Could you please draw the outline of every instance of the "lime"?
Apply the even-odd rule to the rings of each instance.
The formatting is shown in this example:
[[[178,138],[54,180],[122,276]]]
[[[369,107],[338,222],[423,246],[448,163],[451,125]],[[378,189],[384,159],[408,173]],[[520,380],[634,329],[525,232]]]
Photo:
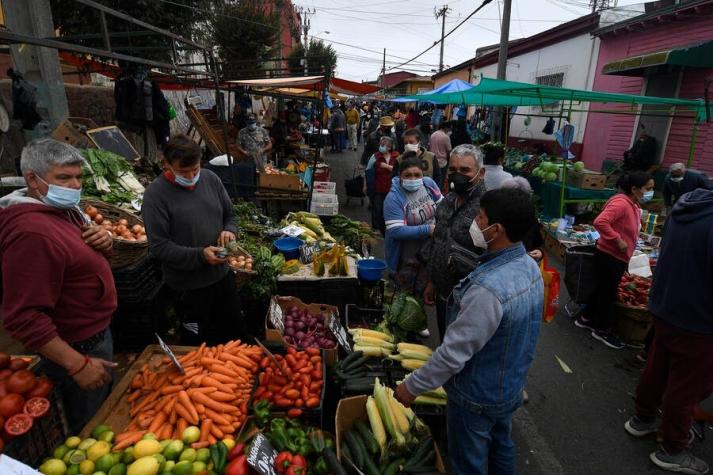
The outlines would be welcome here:
[[[113,465],[117,465],[118,464],[122,461],[123,453],[121,452],[112,452],[111,455],[113,459]]]
[[[105,424],[101,424],[101,425],[96,426],[92,432],[92,437],[96,439],[99,439],[100,437],[104,432],[111,431],[111,427]]]
[[[210,452],[208,448],[202,448],[197,450],[196,457],[196,461],[207,463],[210,459]]]
[[[179,458],[179,461],[186,461],[191,462],[195,461],[197,455],[196,450],[191,448],[186,448],[181,454]]]
[[[111,449],[111,445],[105,441],[97,441],[87,450],[86,455],[89,460],[96,461],[103,456],[109,453]]]
[[[79,465],[77,464],[73,465],[70,465],[65,473],[65,475],[78,475],[80,474],[79,469]]]
[[[119,463],[111,468],[108,473],[108,475],[124,475],[126,474],[127,468],[125,464],[121,463]]]
[[[95,469],[98,471],[108,472],[114,464],[114,460],[111,454],[108,453],[98,458],[95,462]]]
[[[95,463],[89,460],[85,460],[79,464],[80,470],[80,474],[83,475],[91,475],[93,474],[95,470]]]
[[[136,443],[134,447],[134,457],[138,459],[146,456],[150,456],[161,452],[161,444],[157,440],[153,439],[144,439]]]
[[[174,467],[176,464],[177,463],[171,460],[167,460],[165,464],[163,472],[171,472]]]
[[[102,471],[97,471],[92,475],[106,475],[106,473]]]
[[[131,464],[135,459],[134,454],[133,456],[134,447],[128,447],[128,448],[124,450],[121,461],[126,464]]]
[[[184,445],[182,441],[178,440],[172,440],[167,444],[162,453],[167,460],[176,460],[184,449]]]
[[[156,440],[157,438],[155,434],[151,432],[147,432],[142,438],[142,440],[151,439]]]
[[[96,441],[96,439],[92,438],[88,438],[81,442],[77,448],[80,450],[86,450],[90,448]]]
[[[128,467],[127,475],[157,475],[159,470],[159,462],[155,458],[151,456],[146,456],[138,459],[134,462]]]
[[[84,451],[79,449],[74,449],[67,452],[63,458],[63,461],[67,464],[78,464],[87,459],[86,455]]]
[[[64,444],[65,445],[71,449],[77,448],[81,442],[80,438],[76,436],[72,436],[67,438]]]
[[[160,441],[161,451],[162,453],[165,448],[171,441],[171,439],[165,439],[167,440]]]
[[[166,463],[166,459],[160,454],[156,454],[152,456],[159,462],[159,472],[163,471]]]
[[[193,471],[193,463],[188,461],[183,461],[178,463],[173,467],[172,472],[175,475],[192,475]]]
[[[109,443],[112,443],[114,439],[115,435],[114,431],[108,430],[99,435],[98,440],[105,441]]]
[[[64,456],[69,452],[70,448],[65,444],[61,444],[63,445],[60,445],[56,448],[55,449],[53,453],[54,458],[59,459],[63,459]]]
[[[45,475],[65,475],[67,468],[66,464],[62,460],[56,459],[50,459],[42,464],[39,468],[40,472]]]
[[[188,426],[183,432],[182,436],[183,442],[187,444],[191,444],[197,442],[200,438],[200,429],[195,426]]]
[[[202,473],[206,471],[207,469],[207,465],[203,462],[199,461],[195,461],[194,463],[193,461],[192,467],[193,475],[197,475]]]

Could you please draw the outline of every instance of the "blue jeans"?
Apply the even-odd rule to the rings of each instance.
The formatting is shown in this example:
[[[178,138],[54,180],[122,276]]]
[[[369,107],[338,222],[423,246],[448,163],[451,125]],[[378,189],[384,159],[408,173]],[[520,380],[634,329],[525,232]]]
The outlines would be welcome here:
[[[82,390],[64,368],[44,358],[43,363],[43,369],[46,375],[53,381],[60,392],[68,420],[70,434],[78,434],[86,424],[96,413],[109,394],[112,384],[108,384],[101,388],[94,390]],[[108,327],[103,339],[90,351],[85,354],[88,356],[113,362],[113,341],[110,329]]]
[[[519,404],[514,404],[494,409],[482,407],[456,397],[449,391],[448,395],[447,418],[448,446],[451,463],[455,475],[511,475],[515,473],[515,446],[511,438],[512,416]]]

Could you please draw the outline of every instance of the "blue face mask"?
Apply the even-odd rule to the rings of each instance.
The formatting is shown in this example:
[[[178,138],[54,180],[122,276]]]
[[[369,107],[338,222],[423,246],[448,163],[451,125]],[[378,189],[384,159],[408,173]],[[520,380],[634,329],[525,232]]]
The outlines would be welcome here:
[[[388,152],[388,148],[384,146],[380,146],[379,148],[379,152],[383,154],[386,154]]]
[[[423,180],[421,177],[420,179],[406,180],[402,180],[402,187],[407,191],[411,192],[416,191],[422,187],[423,185]]]
[[[78,207],[81,194],[81,189],[75,189],[52,184],[49,184],[37,175],[37,178],[48,186],[48,191],[46,195],[41,198],[44,203],[50,206],[60,209],[70,209]]]
[[[647,191],[643,193],[641,200],[643,203],[648,202],[652,200],[654,196],[654,192],[652,189],[651,191]]]
[[[200,169],[193,178],[189,180],[179,175],[174,172],[175,180],[176,184],[186,188],[195,186],[199,180],[200,176]]]

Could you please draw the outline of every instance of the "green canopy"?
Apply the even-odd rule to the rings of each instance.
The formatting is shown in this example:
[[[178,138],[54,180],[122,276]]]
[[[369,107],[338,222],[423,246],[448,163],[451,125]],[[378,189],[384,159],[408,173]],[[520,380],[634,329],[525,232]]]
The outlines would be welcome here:
[[[655,105],[683,107],[696,112],[702,118],[705,111],[704,101],[700,99],[694,100],[648,96],[640,96],[616,93],[589,91],[500,80],[483,77],[473,88],[463,91],[450,93],[407,96],[408,99],[456,104],[467,104],[491,106],[517,106],[544,105],[559,101],[570,101],[574,103],[586,102],[593,103],[619,103],[635,105],[651,104]]]

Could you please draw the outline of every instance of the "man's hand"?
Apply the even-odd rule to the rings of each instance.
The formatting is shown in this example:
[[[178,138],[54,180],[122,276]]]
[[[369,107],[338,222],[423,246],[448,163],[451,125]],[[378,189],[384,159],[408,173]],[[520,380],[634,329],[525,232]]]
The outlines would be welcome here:
[[[218,240],[218,244],[223,247],[227,245],[228,243],[236,240],[236,238],[235,234],[229,231],[222,231],[219,236]]]
[[[435,303],[435,289],[432,283],[432,282],[429,281],[424,291],[423,295],[424,303],[427,305],[434,305]]]
[[[406,407],[410,407],[414,400],[416,396],[411,394],[406,387],[405,383],[400,383],[397,387],[394,394],[395,398],[400,402]]]
[[[112,247],[112,237],[108,230],[107,230],[101,226],[94,225],[82,228],[82,238],[87,245],[98,251],[102,252],[110,250]]]
[[[116,366],[116,363],[111,362],[98,358],[90,358],[90,360],[83,369],[73,376],[73,378],[82,389],[89,390],[93,390],[98,389],[110,383],[112,379],[111,375],[108,369]]]
[[[535,261],[539,263],[543,258],[543,254],[541,250],[540,249],[536,249],[528,253]]]
[[[619,238],[617,240],[617,244],[619,248],[622,252],[626,252],[628,248],[628,245],[623,239]]]
[[[429,236],[433,236],[435,229],[435,225],[431,224],[430,226],[429,224]]]
[[[203,249],[203,257],[206,262],[211,265],[221,265],[225,263],[225,258],[220,258],[215,254],[221,249],[214,246],[210,246]]]

